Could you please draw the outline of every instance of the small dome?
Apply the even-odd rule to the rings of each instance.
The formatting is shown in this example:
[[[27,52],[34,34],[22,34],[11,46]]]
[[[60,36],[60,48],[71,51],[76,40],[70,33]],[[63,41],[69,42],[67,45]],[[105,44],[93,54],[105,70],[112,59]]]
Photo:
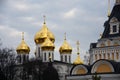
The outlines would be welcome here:
[[[24,38],[25,37],[22,37],[22,41],[21,42],[18,46],[16,50],[18,54],[19,53],[29,53],[30,51],[30,50],[29,46],[25,43]]]
[[[78,55],[74,62],[73,63],[73,64],[78,65],[79,64],[83,64],[83,62],[80,57],[79,55]]]
[[[61,54],[64,53],[71,53],[72,52],[72,48],[68,43],[65,38],[64,42],[60,48],[59,51]]]
[[[54,44],[55,43],[51,43],[53,42],[47,37],[45,40],[45,41],[41,46],[42,50],[52,50],[53,51],[55,47]]]
[[[38,44],[42,44],[45,40],[46,36],[47,38],[47,35],[54,44],[55,38],[52,32],[48,30],[48,29],[45,22],[44,23],[41,30],[36,33],[34,39],[35,43]]]

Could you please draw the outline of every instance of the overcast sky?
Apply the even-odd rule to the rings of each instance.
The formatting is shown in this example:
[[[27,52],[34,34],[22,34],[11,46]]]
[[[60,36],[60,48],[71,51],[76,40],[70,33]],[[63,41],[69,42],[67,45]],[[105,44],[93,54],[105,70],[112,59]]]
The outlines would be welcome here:
[[[2,40],[3,46],[16,49],[16,48],[21,41],[21,32],[25,32],[25,39],[26,43],[30,46],[31,51],[30,54],[33,54],[36,46],[34,40],[34,36],[39,29],[41,29],[44,19],[43,20],[43,15],[47,16],[46,17],[46,23],[48,28],[52,31],[55,36],[55,59],[59,60],[59,48],[62,44],[64,39],[64,35],[65,31],[67,35],[67,40],[70,45],[71,45],[73,49],[72,56],[72,61],[75,59],[76,55],[76,41],[79,40],[80,42],[80,55],[82,59],[86,52],[87,51],[89,50],[90,43],[92,42],[96,42],[100,37],[100,33],[102,33],[104,29],[103,25],[104,23],[108,18],[107,19],[108,0],[0,0],[0,37]],[[111,0],[111,9],[112,9],[114,4],[114,0]],[[34,55],[30,55],[31,57]]]

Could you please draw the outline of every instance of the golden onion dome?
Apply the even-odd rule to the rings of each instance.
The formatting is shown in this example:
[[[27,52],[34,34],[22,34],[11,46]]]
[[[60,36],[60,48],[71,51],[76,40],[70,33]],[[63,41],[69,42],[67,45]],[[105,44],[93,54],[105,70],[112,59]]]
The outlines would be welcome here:
[[[59,50],[60,54],[67,53],[71,54],[70,53],[72,52],[72,48],[66,40],[66,36],[65,34],[65,38],[63,43]]]
[[[48,36],[53,43],[55,42],[55,38],[53,34],[49,29],[48,32]]]
[[[38,44],[42,44],[43,43],[45,38],[47,37],[48,28],[47,28],[46,24],[43,24],[42,29],[38,31],[35,35],[34,39],[37,45]]]
[[[46,50],[52,50],[53,51],[55,47],[54,43],[52,43],[52,42],[48,37],[44,40],[46,41],[41,45],[41,47],[43,51]]]
[[[74,62],[73,63],[73,64],[78,65],[79,64],[83,64],[83,62],[80,57],[79,55],[78,55]]]
[[[24,38],[24,33],[22,33],[22,40],[20,44],[18,45],[17,50],[16,48],[17,53],[29,53],[30,51],[30,50],[29,46],[25,43]]]
[[[38,31],[35,35],[34,40],[36,44],[42,44],[45,40],[46,37],[47,39],[47,35],[54,44],[55,38],[52,32],[48,29],[45,21],[44,22],[41,30]]]

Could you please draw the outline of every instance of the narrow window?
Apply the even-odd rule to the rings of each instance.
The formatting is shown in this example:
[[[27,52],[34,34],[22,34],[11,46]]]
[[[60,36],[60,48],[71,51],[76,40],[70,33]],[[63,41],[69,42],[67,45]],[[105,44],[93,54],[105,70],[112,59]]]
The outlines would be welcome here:
[[[18,62],[21,63],[21,55],[18,55]]]
[[[107,41],[108,46],[112,45],[111,44],[111,42],[109,41]]]
[[[101,59],[101,54],[99,54],[99,59]]]
[[[52,52],[52,60],[54,60],[54,54]]]
[[[50,59],[51,55],[49,52],[49,57]]]
[[[69,55],[69,62],[71,62],[71,59]]]
[[[63,61],[63,56],[61,54],[61,61]]]
[[[40,47],[38,47],[38,57],[40,57]]]
[[[108,59],[110,59],[110,54],[108,52]]]
[[[104,59],[106,59],[106,56],[104,52],[103,57],[104,55]]]
[[[97,60],[97,54],[95,54],[95,60]]]
[[[116,58],[118,61],[119,57],[119,53],[116,53]]]
[[[67,56],[65,54],[65,62],[67,62]]]
[[[44,53],[44,59],[46,62],[46,53]]]
[[[49,61],[51,61],[52,56],[51,56],[50,52],[48,57],[49,59]]]
[[[112,53],[112,60],[114,60],[114,53]]]
[[[113,27],[113,33],[116,32],[117,32],[117,26],[115,24]]]
[[[23,55],[23,62],[26,62],[26,57],[27,56]]]

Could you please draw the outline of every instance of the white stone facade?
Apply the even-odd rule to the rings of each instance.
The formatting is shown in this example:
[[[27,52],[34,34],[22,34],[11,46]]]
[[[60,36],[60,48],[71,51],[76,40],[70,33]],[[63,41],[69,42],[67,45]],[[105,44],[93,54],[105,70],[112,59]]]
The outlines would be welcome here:
[[[120,45],[119,47],[120,41],[117,39],[115,39],[111,41],[107,39],[108,40],[102,40],[97,43],[97,47],[95,48],[91,48],[89,52],[90,54],[90,64],[94,63],[96,60],[103,59],[114,60],[118,62],[120,61]],[[109,43],[112,43],[108,45],[107,43],[111,42]],[[116,41],[116,45],[115,43]]]
[[[60,58],[62,62],[71,63],[71,54],[65,53],[67,54],[64,53],[62,54],[60,54]]]

